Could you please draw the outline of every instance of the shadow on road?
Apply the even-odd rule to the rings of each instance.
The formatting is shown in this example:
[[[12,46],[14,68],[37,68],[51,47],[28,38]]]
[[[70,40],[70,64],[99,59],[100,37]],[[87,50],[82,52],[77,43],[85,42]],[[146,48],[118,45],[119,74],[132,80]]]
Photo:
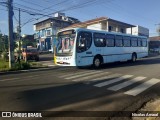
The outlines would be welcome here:
[[[121,62],[117,62],[104,64],[98,69],[102,69],[117,68],[122,67],[137,66],[138,67],[140,65],[152,65],[156,64],[159,65],[160,63],[160,58],[142,58],[144,59],[140,59],[138,60],[134,63],[127,61]],[[81,69],[95,69],[91,66],[87,67],[81,67]]]
[[[101,89],[91,86],[90,87],[87,85],[83,83],[70,83],[70,84],[59,86],[49,87],[37,89],[27,90],[20,93],[20,95],[23,99],[24,100],[24,104],[26,104],[28,112],[29,111],[42,111],[46,110],[57,111],[97,111],[101,110],[102,111],[124,111],[122,110],[134,111],[134,112],[141,107],[144,102],[147,102],[153,98],[157,93],[152,94],[149,91],[147,95],[143,95],[135,97],[126,95],[120,92],[115,93],[115,92],[107,90],[106,88],[101,88]],[[112,117],[117,112],[112,112],[111,115]],[[105,80],[101,80],[102,83]]]

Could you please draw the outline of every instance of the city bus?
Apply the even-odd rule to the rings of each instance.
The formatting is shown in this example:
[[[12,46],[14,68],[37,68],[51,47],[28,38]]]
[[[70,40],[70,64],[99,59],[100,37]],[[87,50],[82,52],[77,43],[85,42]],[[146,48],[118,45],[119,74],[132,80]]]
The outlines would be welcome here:
[[[120,61],[130,61],[135,62],[137,59],[142,58],[148,56],[148,41],[147,37],[142,36],[138,36],[132,35],[113,32],[102,31],[86,29],[82,28],[72,28],[74,29],[62,30],[57,34],[57,45],[56,43],[54,58],[55,64],[63,66],[78,66],[76,67],[87,66],[92,65],[97,68],[101,66],[102,64],[115,62]]]

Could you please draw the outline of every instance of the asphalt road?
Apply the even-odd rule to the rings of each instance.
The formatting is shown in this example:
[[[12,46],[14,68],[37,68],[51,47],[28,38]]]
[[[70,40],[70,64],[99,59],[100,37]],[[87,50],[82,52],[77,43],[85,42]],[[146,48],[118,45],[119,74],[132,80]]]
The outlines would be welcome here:
[[[110,120],[119,119],[123,119],[125,118],[119,117],[124,110],[128,113],[123,117],[128,116],[124,119],[130,119],[131,119],[130,115],[132,115],[128,111],[135,112],[139,109],[144,106],[145,103],[156,98],[159,98],[160,94],[160,74],[159,70],[160,66],[160,56],[156,56],[154,57],[146,58],[139,60],[135,63],[123,62],[119,63],[115,63],[103,65],[102,69],[95,70],[91,68],[86,68],[80,69],[72,67],[58,67],[47,70],[30,72],[16,73],[12,74],[0,75],[0,111],[50,111],[52,112],[47,112],[48,116],[63,116],[55,119],[68,119],[68,120],[72,119],[76,116],[82,117],[78,119],[107,119],[112,119]],[[68,111],[66,112],[60,113],[63,111]],[[61,111],[58,114],[57,111]],[[79,112],[72,112],[77,111]]]

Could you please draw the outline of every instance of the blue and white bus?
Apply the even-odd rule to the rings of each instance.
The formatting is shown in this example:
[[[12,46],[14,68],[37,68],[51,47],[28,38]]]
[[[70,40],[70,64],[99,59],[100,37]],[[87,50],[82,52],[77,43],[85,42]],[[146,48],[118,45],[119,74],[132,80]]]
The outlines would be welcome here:
[[[148,56],[148,41],[146,37],[140,36],[136,36],[127,34],[123,34],[114,32],[110,32],[93,30],[80,28],[72,28],[74,29],[63,30],[59,32],[58,33],[57,44],[54,59],[55,60],[55,64],[65,66],[83,66],[94,65],[95,67],[99,67],[104,63],[109,63],[119,61],[125,61],[130,60],[134,62],[138,59],[144,57]]]

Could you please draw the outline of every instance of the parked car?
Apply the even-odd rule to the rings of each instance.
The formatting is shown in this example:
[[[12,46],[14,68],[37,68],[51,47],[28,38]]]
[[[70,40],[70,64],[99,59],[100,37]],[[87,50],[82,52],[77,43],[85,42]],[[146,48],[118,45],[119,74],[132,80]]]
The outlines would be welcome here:
[[[38,48],[31,47],[23,49],[22,54],[22,56],[23,60],[27,61],[28,60],[34,60],[39,61],[39,53],[37,49]]]

